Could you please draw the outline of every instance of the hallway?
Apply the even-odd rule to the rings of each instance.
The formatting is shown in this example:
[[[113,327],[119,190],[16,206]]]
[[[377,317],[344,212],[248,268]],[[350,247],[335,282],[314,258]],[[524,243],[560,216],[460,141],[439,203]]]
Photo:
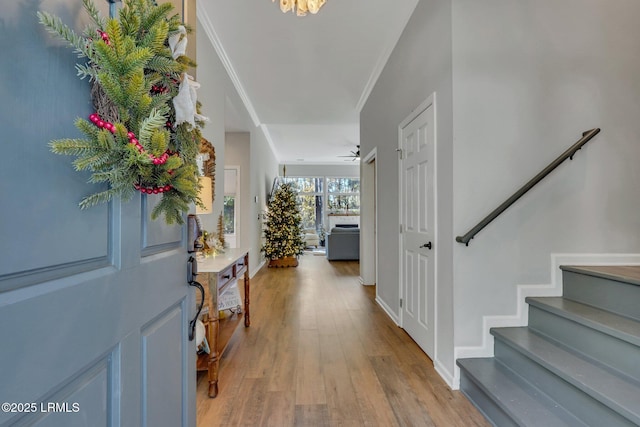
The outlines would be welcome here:
[[[251,312],[252,327],[237,330],[220,364],[219,395],[214,399],[207,398],[207,379],[201,372],[198,377],[197,402],[198,426],[365,426],[488,426],[484,419],[460,392],[452,392],[434,370],[431,361],[405,333],[393,323],[374,301],[376,289],[359,285],[357,262],[328,262],[325,257],[306,254],[300,258],[300,267],[285,269],[263,269],[252,279]]]

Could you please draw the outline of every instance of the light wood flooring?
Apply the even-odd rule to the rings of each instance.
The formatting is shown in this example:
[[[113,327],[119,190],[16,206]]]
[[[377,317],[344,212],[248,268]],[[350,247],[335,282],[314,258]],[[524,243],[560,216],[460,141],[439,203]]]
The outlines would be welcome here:
[[[358,281],[359,267],[357,262],[328,262],[325,257],[304,254],[297,268],[279,269],[263,268],[251,281],[251,327],[239,326],[220,362],[219,395],[213,399],[208,398],[206,372],[198,375],[197,402],[198,427],[223,426],[445,426],[489,426],[484,418],[459,391],[451,391],[434,370],[432,362],[402,329],[398,328],[375,302],[375,288],[362,286]]]

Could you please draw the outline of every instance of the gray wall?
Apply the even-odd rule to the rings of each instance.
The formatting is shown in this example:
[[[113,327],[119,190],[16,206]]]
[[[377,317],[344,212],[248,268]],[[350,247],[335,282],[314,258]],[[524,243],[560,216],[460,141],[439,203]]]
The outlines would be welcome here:
[[[399,249],[398,226],[399,222],[398,173],[398,126],[408,115],[434,92],[436,92],[437,136],[436,154],[438,163],[438,193],[437,197],[438,239],[434,244],[437,249],[437,281],[438,293],[437,310],[436,353],[434,362],[437,369],[453,373],[453,308],[452,247],[453,243],[452,220],[452,69],[451,46],[451,0],[424,0],[419,2],[406,28],[361,113],[361,152],[366,156],[373,148],[377,148],[378,198],[378,243],[379,259],[384,260],[384,268],[379,265],[377,289],[378,298],[395,319],[399,314]],[[372,212],[362,211],[363,225],[372,223],[364,218]],[[374,231],[362,229],[363,234]]]
[[[393,318],[398,315],[398,167],[396,153],[398,124],[433,91],[437,97],[438,224],[436,369],[451,381],[455,348],[484,348],[482,320],[488,316],[512,316],[516,313],[518,285],[551,283],[550,255],[571,253],[605,259],[607,255],[640,252],[639,194],[637,190],[640,124],[640,59],[640,28],[636,25],[640,4],[636,1],[558,0],[421,0],[361,114],[361,145],[364,156],[377,147],[379,225],[378,248],[385,265],[378,276],[378,298]],[[580,137],[582,132],[593,127],[603,128],[599,136],[477,236],[468,248],[454,242],[454,236],[465,232]]]
[[[550,253],[637,253],[640,249],[640,222],[637,214],[640,198],[637,188],[640,126],[640,80],[640,29],[637,25],[640,8],[638,1],[574,0],[483,1],[455,0],[453,9],[455,184],[455,231],[460,235],[579,138],[584,130],[600,126],[603,132],[577,154],[573,161],[563,165],[476,237],[469,247],[455,246],[456,346],[480,345],[482,316],[514,314],[517,284],[550,284]]]

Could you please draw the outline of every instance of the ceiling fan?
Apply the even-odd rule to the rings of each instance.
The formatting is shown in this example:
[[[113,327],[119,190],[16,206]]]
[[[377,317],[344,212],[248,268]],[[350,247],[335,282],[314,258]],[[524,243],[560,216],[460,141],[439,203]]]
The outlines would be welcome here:
[[[352,153],[348,155],[338,156],[336,157],[345,157],[352,158],[352,161],[354,161],[360,158],[360,145],[356,145],[357,149],[356,151],[350,150],[350,153]]]

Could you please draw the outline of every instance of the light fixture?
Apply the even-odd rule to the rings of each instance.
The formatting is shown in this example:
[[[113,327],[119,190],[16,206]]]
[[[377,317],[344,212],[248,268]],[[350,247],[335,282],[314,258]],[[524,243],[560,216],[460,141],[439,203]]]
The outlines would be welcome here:
[[[316,14],[324,4],[326,0],[280,0],[280,7],[282,12],[286,13],[291,10],[296,12],[298,16],[305,16],[307,12],[314,14]],[[273,3],[276,0],[272,0]]]
[[[210,177],[200,176],[199,179],[199,183],[201,187],[198,193],[199,198],[205,206],[204,209],[198,205],[196,205],[196,214],[209,214],[213,212],[212,205],[213,201],[212,190],[212,181]]]

